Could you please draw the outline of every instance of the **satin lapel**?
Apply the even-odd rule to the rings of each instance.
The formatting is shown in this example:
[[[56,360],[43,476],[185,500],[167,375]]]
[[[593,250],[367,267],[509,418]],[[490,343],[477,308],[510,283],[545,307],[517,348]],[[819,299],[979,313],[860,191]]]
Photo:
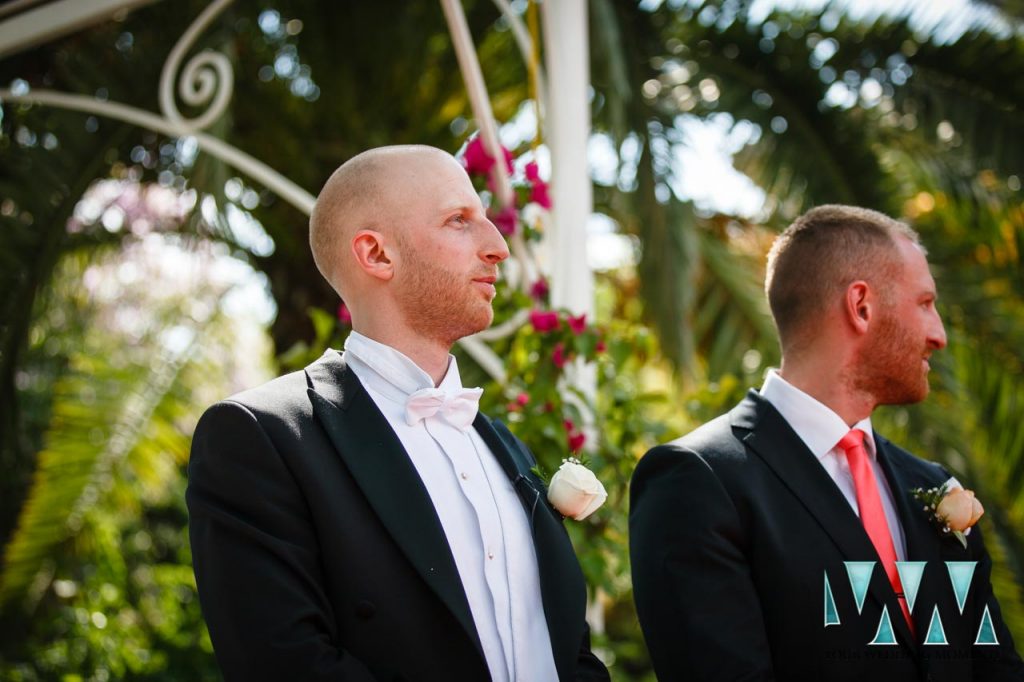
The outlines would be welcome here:
[[[584,632],[586,601],[585,581],[570,540],[559,515],[550,507],[542,484],[530,470],[534,463],[532,457],[501,422],[494,422],[479,413],[474,426],[512,481],[530,520],[536,552],[542,599],[556,667],[561,680],[572,679]]]
[[[877,456],[888,481],[894,499],[906,542],[906,554],[908,561],[926,561],[926,572],[942,566],[942,561],[937,531],[929,522],[926,514],[921,510],[919,505],[911,496],[910,490],[922,484],[913,480],[904,466],[905,455],[901,456],[889,442],[876,434],[875,439]],[[931,613],[926,609],[916,608],[912,615],[918,632],[925,633],[930,623]],[[918,593],[917,604],[924,604],[934,602],[933,595]],[[922,584],[925,588],[935,582],[925,580]]]
[[[846,559],[852,561],[875,560],[877,565],[868,590],[878,603],[887,605],[893,626],[906,644],[916,647],[896,597],[889,584],[877,553],[856,514],[823,466],[776,409],[753,390],[732,412],[732,426],[749,431],[740,439],[775,472],[782,483],[807,509],[810,517],[825,531]]]
[[[329,350],[324,356],[306,368],[309,394],[315,415],[329,436],[336,450],[386,529],[422,577],[454,614],[483,656],[483,652],[462,584],[442,526],[427,491],[399,439],[362,385],[337,352]]]

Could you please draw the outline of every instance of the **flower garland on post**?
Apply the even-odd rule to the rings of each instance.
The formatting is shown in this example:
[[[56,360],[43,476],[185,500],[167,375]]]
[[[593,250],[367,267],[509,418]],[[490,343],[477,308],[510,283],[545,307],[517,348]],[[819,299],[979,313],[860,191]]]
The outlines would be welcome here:
[[[604,487],[579,459],[586,443],[586,436],[579,427],[581,417],[577,407],[563,399],[560,381],[567,365],[576,358],[593,361],[606,349],[600,332],[587,323],[585,315],[574,316],[567,312],[549,309],[549,287],[546,278],[538,275],[533,282],[521,282],[519,287],[502,287],[495,301],[496,321],[515,316],[524,308],[529,310],[528,321],[513,336],[508,348],[514,352],[504,354],[511,379],[497,389],[506,394],[504,404],[496,406],[513,425],[521,424],[533,431],[541,424],[541,432],[559,433],[553,423],[561,423],[564,440],[560,452],[566,454],[549,484],[549,500],[564,516],[582,520],[598,508],[608,496]],[[542,179],[536,161],[519,164],[511,151],[501,147],[501,162],[512,187],[510,199],[501,207],[489,206],[487,214],[506,239],[520,238],[527,247],[541,238],[545,219],[551,206],[547,183]],[[480,136],[473,136],[466,145],[461,156],[462,164],[485,200],[495,198],[494,166],[499,162],[487,152]],[[546,468],[554,468],[551,458],[539,455],[538,474],[547,481]],[[528,349],[525,359],[516,350],[517,346]]]

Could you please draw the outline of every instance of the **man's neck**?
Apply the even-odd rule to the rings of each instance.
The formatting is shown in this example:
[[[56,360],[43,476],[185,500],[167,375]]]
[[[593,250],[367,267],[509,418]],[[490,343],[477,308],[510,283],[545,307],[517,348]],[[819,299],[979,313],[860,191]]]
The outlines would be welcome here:
[[[420,368],[429,375],[435,387],[439,385],[447,373],[449,364],[450,345],[428,339],[423,337],[400,333],[394,330],[357,328],[352,328],[364,336],[377,342],[388,346],[400,352],[411,360]]]
[[[844,422],[851,426],[870,416],[875,406],[873,398],[853,388],[852,377],[839,366],[833,365],[829,367],[816,366],[810,363],[800,363],[788,362],[784,359],[779,374],[783,379],[829,408],[842,418]]]

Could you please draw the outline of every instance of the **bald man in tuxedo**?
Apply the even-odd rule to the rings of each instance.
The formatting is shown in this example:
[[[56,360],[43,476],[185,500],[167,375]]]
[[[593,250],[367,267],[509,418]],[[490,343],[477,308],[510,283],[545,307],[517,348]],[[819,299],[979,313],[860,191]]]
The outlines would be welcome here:
[[[532,473],[533,455],[500,423],[477,412],[480,389],[464,388],[450,347],[459,339],[490,326],[499,264],[509,255],[506,243],[489,219],[465,171],[451,155],[428,146],[376,148],[352,158],[332,175],[318,197],[310,222],[310,241],[317,266],[351,310],[353,330],[342,352],[331,350],[309,367],[218,403],[203,415],[194,438],[187,495],[194,565],[201,603],[220,665],[228,680],[419,681],[608,680],[607,669],[590,651],[585,582],[560,516],[547,502],[544,484]]]

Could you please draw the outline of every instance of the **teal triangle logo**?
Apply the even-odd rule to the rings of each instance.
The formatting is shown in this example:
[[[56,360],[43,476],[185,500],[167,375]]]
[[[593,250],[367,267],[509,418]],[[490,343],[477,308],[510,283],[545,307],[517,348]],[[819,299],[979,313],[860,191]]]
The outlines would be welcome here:
[[[976,639],[974,645],[999,645],[995,632],[988,606],[987,604],[984,610]]]
[[[882,614],[879,625],[873,640],[868,645],[895,645],[897,644],[889,615],[887,606],[883,606]]]
[[[960,613],[963,614],[966,600],[977,562],[946,561],[946,563]]]
[[[940,616],[937,605],[933,609],[932,615],[924,642],[924,645],[946,645],[948,644]]]
[[[858,614],[861,614],[868,589],[875,561],[869,561],[867,562],[844,562],[853,592],[855,599]]]
[[[912,614],[914,607],[926,564],[926,562],[896,561],[896,565],[907,603],[908,608]]]
[[[827,571],[824,574],[824,627],[831,625],[836,625],[840,624],[840,620],[829,581]]]

